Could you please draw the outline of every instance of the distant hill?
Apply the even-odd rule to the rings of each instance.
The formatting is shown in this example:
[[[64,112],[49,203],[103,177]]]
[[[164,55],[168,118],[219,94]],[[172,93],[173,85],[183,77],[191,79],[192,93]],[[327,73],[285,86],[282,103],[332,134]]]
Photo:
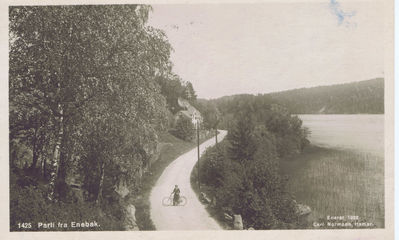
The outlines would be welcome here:
[[[266,94],[262,95],[274,102],[278,103],[287,107],[291,113],[302,114],[371,114],[384,114],[384,79],[381,78],[369,80],[343,84],[297,89],[274,93]]]
[[[204,99],[197,99],[196,107],[204,116],[205,122],[212,122],[212,117],[218,116],[213,121],[213,125],[218,122],[218,127],[225,130],[234,119],[234,115],[243,111],[243,110],[252,112],[255,117],[266,118],[266,116],[260,116],[266,111],[272,112],[273,104],[283,105],[291,114],[384,114],[384,79],[380,78],[370,80],[341,84],[297,89],[273,93],[253,95],[251,94],[240,94],[229,96],[225,96],[215,99],[208,100]]]
[[[269,104],[276,103],[284,106],[293,114],[384,114],[384,78],[375,79],[349,83],[325,86],[295,89],[286,91],[264,94],[253,95],[249,94],[240,94],[229,96],[224,96],[213,100],[198,99],[198,102],[204,104],[208,102],[214,103],[218,107],[221,112],[229,112],[243,101],[245,102],[251,99],[257,99]]]

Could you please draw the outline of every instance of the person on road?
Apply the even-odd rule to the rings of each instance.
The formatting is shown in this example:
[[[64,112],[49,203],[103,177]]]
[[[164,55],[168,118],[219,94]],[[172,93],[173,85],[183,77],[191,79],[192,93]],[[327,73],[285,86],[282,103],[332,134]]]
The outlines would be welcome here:
[[[173,199],[173,204],[174,206],[178,205],[180,197],[180,188],[179,190],[178,185],[175,185],[173,192],[170,194],[174,194]]]

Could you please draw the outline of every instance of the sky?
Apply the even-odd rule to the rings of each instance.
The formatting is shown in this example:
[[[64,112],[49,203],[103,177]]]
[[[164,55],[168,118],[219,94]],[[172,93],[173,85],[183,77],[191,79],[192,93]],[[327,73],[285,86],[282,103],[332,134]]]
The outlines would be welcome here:
[[[291,89],[358,81],[383,77],[384,47],[383,7],[377,2],[337,2],[337,0],[296,3],[280,2],[241,4],[175,4],[153,5],[153,10],[150,15],[149,24],[165,32],[174,50],[170,56],[174,66],[172,70],[184,80],[192,83],[199,98],[216,98],[228,95],[246,93],[255,94],[281,91]]]

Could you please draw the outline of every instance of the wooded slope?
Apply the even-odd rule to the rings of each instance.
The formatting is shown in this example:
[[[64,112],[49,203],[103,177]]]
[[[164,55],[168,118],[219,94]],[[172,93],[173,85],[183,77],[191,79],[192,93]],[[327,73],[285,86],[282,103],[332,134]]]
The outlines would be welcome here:
[[[384,79],[381,78],[369,80],[336,85],[307,88],[298,89],[262,95],[265,97],[287,107],[291,113],[304,114],[315,114],[319,113],[326,114],[380,114],[384,113]]]

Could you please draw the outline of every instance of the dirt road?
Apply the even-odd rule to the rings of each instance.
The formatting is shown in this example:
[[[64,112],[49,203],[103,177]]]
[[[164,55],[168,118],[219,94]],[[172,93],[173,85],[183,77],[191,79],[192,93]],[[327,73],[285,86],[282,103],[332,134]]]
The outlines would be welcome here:
[[[197,161],[197,148],[195,148],[182,155],[172,162],[164,171],[158,180],[151,192],[150,198],[151,210],[151,217],[157,230],[217,230],[221,228],[214,219],[210,217],[204,207],[199,201],[191,187],[190,180],[190,176],[193,168]],[[163,198],[170,195],[176,183],[181,190],[181,194],[187,198],[187,204],[184,206],[162,206],[162,200]],[[206,148],[215,144],[215,138],[213,138],[200,145],[200,153],[202,154]],[[226,131],[220,131],[218,138],[219,142],[224,138],[227,133]]]

